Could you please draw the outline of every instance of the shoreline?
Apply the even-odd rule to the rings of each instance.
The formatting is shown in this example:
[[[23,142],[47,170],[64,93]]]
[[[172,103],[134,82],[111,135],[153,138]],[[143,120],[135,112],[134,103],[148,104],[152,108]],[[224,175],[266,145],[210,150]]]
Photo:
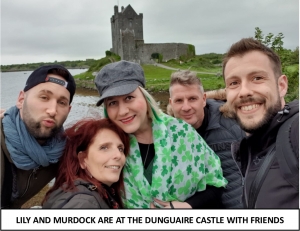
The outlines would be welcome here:
[[[148,91],[159,104],[159,106],[165,113],[169,100],[169,92],[167,91]],[[98,91],[94,88],[88,88],[80,86],[76,87],[76,93],[74,94],[77,94],[85,96],[99,96],[99,95]]]

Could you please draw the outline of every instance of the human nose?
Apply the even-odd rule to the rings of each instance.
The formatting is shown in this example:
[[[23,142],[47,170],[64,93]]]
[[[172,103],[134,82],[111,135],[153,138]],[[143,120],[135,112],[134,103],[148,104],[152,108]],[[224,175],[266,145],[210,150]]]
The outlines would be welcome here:
[[[53,117],[57,114],[57,102],[55,101],[52,101],[48,102],[48,103],[46,111],[48,115],[49,114],[52,118]]]
[[[253,92],[251,88],[250,84],[245,81],[241,83],[240,88],[239,94],[239,98],[245,98],[253,95]]]
[[[113,158],[116,160],[122,159],[121,158],[123,154],[120,150],[120,149],[121,148],[117,147],[114,149],[114,153]]]
[[[187,102],[189,101],[184,101],[182,107],[182,109],[183,111],[187,111],[191,109],[191,107],[189,103]]]
[[[128,107],[125,105],[127,104],[121,103],[119,105],[119,115],[122,116],[126,115],[129,111]]]

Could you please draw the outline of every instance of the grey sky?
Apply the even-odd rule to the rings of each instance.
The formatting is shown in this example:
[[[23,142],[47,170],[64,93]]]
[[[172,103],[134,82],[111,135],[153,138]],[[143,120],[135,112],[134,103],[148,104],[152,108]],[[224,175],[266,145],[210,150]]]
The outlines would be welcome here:
[[[299,44],[299,0],[171,0],[60,0],[1,0],[1,65],[42,62],[49,62],[71,60],[84,60],[88,58],[98,59],[104,57],[106,50],[112,48],[110,19],[114,12],[114,5],[124,6],[131,5],[137,14],[143,13],[144,36],[145,43],[181,42],[195,45],[197,54],[201,54],[213,52],[218,53],[225,53],[231,44],[244,37],[254,36],[254,28],[259,26],[265,35],[271,32],[276,35],[281,31],[284,35],[284,48],[295,49]]]

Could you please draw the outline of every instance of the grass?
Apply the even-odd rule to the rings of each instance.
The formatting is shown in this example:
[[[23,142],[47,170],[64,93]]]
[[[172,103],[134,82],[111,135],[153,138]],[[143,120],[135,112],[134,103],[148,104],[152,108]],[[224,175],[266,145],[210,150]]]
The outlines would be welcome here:
[[[168,91],[169,87],[170,79],[171,74],[175,71],[166,69],[152,65],[143,65],[142,67],[144,71],[146,82],[146,89],[152,92],[164,91]],[[224,85],[222,77],[218,77],[214,75],[206,74],[197,74],[198,77],[201,78],[205,90],[210,90],[222,88],[224,87]],[[94,76],[92,75],[93,71],[88,71],[83,73],[82,73],[75,76],[76,82],[79,87],[94,88]]]
[[[188,69],[192,71],[201,72],[217,73],[220,72],[221,74],[222,70],[222,67],[220,66],[216,66],[206,67],[202,66],[199,64],[192,62],[188,62],[180,64],[179,62],[175,61],[169,61],[171,62],[162,63],[163,65],[171,67],[182,70],[188,70]]]
[[[213,74],[206,74],[198,73],[197,75],[201,80],[205,90],[213,90],[218,89],[226,87],[225,86],[222,75],[222,67],[218,64],[213,64],[212,61],[217,59],[220,60],[223,55],[213,54],[209,54],[205,55],[197,55],[193,58],[190,59],[185,62],[181,62],[181,64],[179,60],[170,60],[161,64],[165,65],[176,69],[185,70],[191,69],[191,71],[202,72],[215,73]],[[142,65],[145,74],[146,82],[146,89],[151,92],[155,92],[168,91],[170,81],[170,77],[174,70],[165,69],[157,66],[151,65]],[[120,57],[116,56],[110,56],[101,59],[94,65],[90,67],[88,71],[75,76],[76,82],[78,87],[91,88],[89,89],[95,88],[94,82],[94,78],[93,73],[98,71],[105,65],[113,61],[118,61]],[[285,70],[288,72],[288,77],[293,75],[293,73],[299,71],[299,64],[295,64],[293,65],[287,66]],[[297,91],[290,89],[288,97],[292,99],[296,97]],[[290,83],[297,86],[298,89],[298,82],[289,80]],[[208,60],[207,57],[211,57]]]

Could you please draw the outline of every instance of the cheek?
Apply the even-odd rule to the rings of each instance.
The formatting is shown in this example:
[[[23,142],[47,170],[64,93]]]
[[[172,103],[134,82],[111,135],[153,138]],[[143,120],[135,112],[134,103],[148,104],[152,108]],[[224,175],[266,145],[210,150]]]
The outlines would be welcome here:
[[[234,92],[230,91],[227,89],[226,92],[226,99],[228,103],[231,103],[233,100],[234,96]]]
[[[139,100],[138,102],[137,100],[137,105],[136,105],[139,110],[143,110],[147,109],[147,103],[143,100]]]
[[[172,109],[175,114],[179,113],[181,106],[177,104],[173,104],[172,107]]]
[[[117,111],[111,108],[106,108],[107,114],[110,119],[113,120],[113,117],[115,117],[116,112]]]
[[[126,159],[125,155],[122,155],[122,156],[121,160],[123,165],[125,165]]]

